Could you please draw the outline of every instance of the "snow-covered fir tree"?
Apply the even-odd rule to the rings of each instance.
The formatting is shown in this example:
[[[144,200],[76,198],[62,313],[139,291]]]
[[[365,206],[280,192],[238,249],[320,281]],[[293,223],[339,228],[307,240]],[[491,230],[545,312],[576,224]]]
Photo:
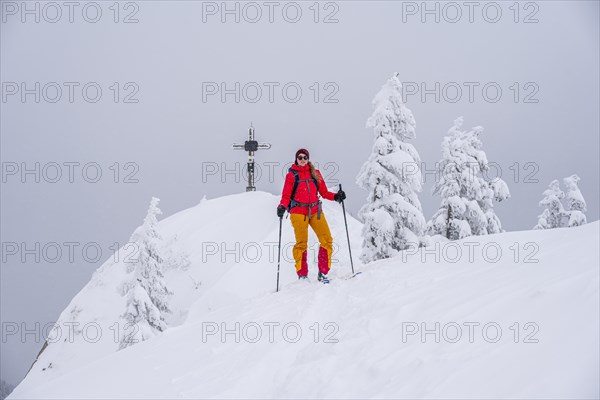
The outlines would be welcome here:
[[[392,257],[409,246],[419,245],[425,226],[425,221],[417,194],[421,189],[420,158],[414,146],[406,141],[415,138],[416,123],[413,114],[402,102],[402,86],[396,74],[385,83],[372,102],[374,110],[367,122],[367,127],[374,129],[374,142],[371,155],[361,168],[356,181],[359,186],[368,191],[367,203],[359,210],[359,216],[364,223],[362,231],[363,243],[360,259],[365,263],[376,260]]]
[[[543,193],[543,198],[539,203],[539,205],[544,207],[543,213],[538,216],[538,222],[533,229],[551,229],[563,226],[563,220],[566,214],[561,201],[564,197],[564,193],[560,188],[559,180],[553,180],[548,187]]]
[[[132,344],[149,339],[157,333],[163,331],[167,328],[163,314],[170,312],[168,301],[169,296],[173,294],[167,287],[164,280],[164,260],[161,250],[161,235],[159,234],[157,216],[163,213],[158,207],[159,198],[152,198],[147,214],[142,225],[135,230],[130,239],[137,247],[137,260],[128,266],[128,272],[132,274],[132,279],[125,286],[125,294],[127,298],[126,313],[122,316],[126,323],[123,327],[121,334],[120,350]]]
[[[587,222],[586,219],[585,213],[587,209],[586,203],[578,187],[578,183],[580,179],[578,175],[572,175],[562,179],[566,187],[565,200],[566,221],[565,222],[566,226],[570,227],[583,225]]]
[[[510,195],[507,185],[501,178],[497,177],[491,180],[486,180],[485,174],[489,169],[487,157],[482,149],[483,145],[479,137],[483,131],[483,127],[475,127],[468,131],[462,130],[463,117],[458,117],[442,142],[442,160],[440,164],[441,173],[434,187],[433,193],[441,196],[442,200],[440,207],[427,225],[427,234],[432,235],[439,234],[451,240],[455,240],[474,235],[483,235],[503,232],[500,221],[493,209],[493,202],[508,199]]]

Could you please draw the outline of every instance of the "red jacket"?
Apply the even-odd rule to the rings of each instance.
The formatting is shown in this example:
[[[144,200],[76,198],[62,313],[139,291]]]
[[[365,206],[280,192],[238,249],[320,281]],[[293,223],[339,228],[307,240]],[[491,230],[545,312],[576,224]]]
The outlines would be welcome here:
[[[304,203],[313,203],[319,200],[315,183],[310,174],[310,169],[308,163],[304,167],[294,164],[290,167],[298,172],[299,181],[306,180],[310,182],[299,182],[294,198],[297,202]],[[281,199],[280,204],[287,208],[290,202],[290,198],[293,188],[295,182],[295,178],[293,172],[288,172],[286,176]],[[329,192],[319,171],[315,170],[316,174],[320,177],[319,183],[318,192],[324,198],[333,201],[335,193]],[[308,207],[297,206],[291,209],[289,213],[308,215]],[[311,208],[311,214],[316,214],[318,210],[318,206],[316,205]]]

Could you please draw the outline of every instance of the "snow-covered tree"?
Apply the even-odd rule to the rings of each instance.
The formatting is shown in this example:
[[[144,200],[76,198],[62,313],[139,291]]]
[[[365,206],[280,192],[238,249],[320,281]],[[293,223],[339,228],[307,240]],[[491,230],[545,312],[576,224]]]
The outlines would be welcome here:
[[[367,203],[359,210],[359,216],[364,223],[362,231],[363,243],[360,259],[364,263],[393,256],[412,245],[419,245],[425,226],[425,221],[417,194],[421,189],[420,158],[415,148],[407,140],[414,139],[416,122],[412,113],[402,102],[402,86],[396,74],[383,85],[372,101],[374,112],[367,122],[367,127],[374,129],[374,142],[371,155],[361,168],[356,181],[359,186],[368,191]]]
[[[533,229],[550,229],[564,226],[562,221],[566,214],[561,201],[564,197],[564,193],[560,188],[559,181],[554,179],[543,193],[544,198],[539,203],[539,205],[545,207],[543,212],[538,217],[538,222]]]
[[[161,252],[161,235],[159,234],[157,216],[163,213],[158,207],[159,199],[153,197],[143,224],[135,230],[129,241],[137,246],[137,258],[135,262],[129,265],[128,272],[132,274],[132,279],[125,286],[125,295],[127,299],[126,311],[123,317],[127,324],[122,333],[120,345],[121,349],[138,342],[143,341],[166,329],[164,314],[171,312],[168,303],[169,296],[173,294],[167,287],[164,278],[164,258]]]
[[[482,149],[483,145],[479,138],[484,129],[479,126],[473,128],[469,131],[462,131],[463,117],[458,117],[442,142],[442,160],[440,164],[441,172],[439,180],[435,184],[433,192],[441,196],[442,200],[440,207],[427,225],[427,233],[431,235],[439,234],[451,240],[455,240],[474,235],[483,235],[503,232],[500,221],[493,209],[493,202],[508,199],[510,195],[507,185],[501,178],[497,177],[490,181],[486,180],[484,175],[489,169],[487,157]]]
[[[568,220],[564,222],[569,227],[582,225],[587,223],[585,213],[587,209],[586,203],[578,187],[578,181],[581,179],[576,175],[572,175],[563,179],[566,188],[565,199],[565,209]]]
[[[550,184],[548,189],[543,192],[544,198],[540,201],[539,205],[545,207],[543,212],[538,217],[538,222],[533,229],[550,229],[562,227],[570,227],[583,225],[587,222],[585,214],[587,210],[586,203],[578,187],[578,182],[580,179],[576,174],[562,179],[567,189],[566,193],[562,191],[558,180],[553,180]]]

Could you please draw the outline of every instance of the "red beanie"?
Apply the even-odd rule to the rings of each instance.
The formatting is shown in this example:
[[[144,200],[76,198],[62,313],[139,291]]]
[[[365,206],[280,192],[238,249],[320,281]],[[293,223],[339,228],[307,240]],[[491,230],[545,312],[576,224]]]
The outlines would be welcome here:
[[[305,154],[309,159],[310,157],[309,152],[305,149],[302,148],[298,150],[295,155],[295,159],[297,160],[299,154]]]

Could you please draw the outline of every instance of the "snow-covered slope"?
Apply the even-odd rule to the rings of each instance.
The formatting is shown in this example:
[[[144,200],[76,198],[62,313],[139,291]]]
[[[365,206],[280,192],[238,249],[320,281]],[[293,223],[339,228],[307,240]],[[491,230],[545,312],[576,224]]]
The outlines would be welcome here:
[[[161,221],[159,227],[165,243],[171,248],[185,250],[190,256],[190,267],[186,270],[167,270],[165,276],[168,286],[175,294],[171,300],[172,314],[167,317],[171,328],[184,323],[193,303],[214,309],[227,304],[237,304],[262,293],[274,292],[276,285],[279,221],[274,211],[280,197],[260,191],[202,200],[197,206],[184,210]],[[119,335],[133,332],[120,317],[125,312],[126,298],[122,296],[121,286],[128,279],[127,264],[134,260],[137,248],[132,244],[127,244],[111,257],[95,272],[90,281],[73,299],[57,320],[58,331],[19,387],[35,387],[116,351],[119,346]],[[323,206],[334,240],[334,264],[350,265],[342,209],[339,204],[324,200]],[[293,265],[292,247],[295,242],[293,231],[289,218],[284,218],[282,229],[282,259],[280,271],[280,283],[284,285],[297,279]],[[350,236],[354,248],[360,247],[360,223],[347,213]],[[315,262],[319,244],[313,231],[309,229],[309,245]],[[316,261],[311,271],[316,274]]]
[[[124,278],[123,263],[107,262],[65,310],[58,321],[98,322],[104,336],[95,344],[82,337],[50,344],[25,379],[9,398],[87,398],[338,397],[362,398],[373,397],[468,397],[473,398],[524,397],[599,398],[599,221],[575,228],[515,232],[472,238],[450,243],[434,242],[426,251],[358,266],[361,224],[348,215],[355,267],[364,272],[353,279],[343,280],[350,272],[341,206],[325,201],[325,211],[336,243],[340,245],[331,285],[297,282],[290,258],[293,233],[289,220],[284,220],[283,240],[288,253],[281,266],[282,291],[273,294],[276,276],[276,247],[266,243],[277,243],[278,221],[273,211],[278,197],[259,191],[209,200],[163,220],[160,227],[167,241],[178,235],[177,244],[191,253],[192,266],[187,271],[169,270],[165,279],[176,293],[169,329],[159,336],[117,352],[110,327],[123,311],[124,301],[116,288]],[[232,253],[221,263],[221,252],[208,257],[207,242],[234,248],[237,241],[249,251],[238,262]],[[251,249],[262,248],[262,255],[253,263]],[[309,243],[317,243],[311,230]],[[193,280],[203,281],[196,290]],[[317,273],[313,261],[310,273]]]

